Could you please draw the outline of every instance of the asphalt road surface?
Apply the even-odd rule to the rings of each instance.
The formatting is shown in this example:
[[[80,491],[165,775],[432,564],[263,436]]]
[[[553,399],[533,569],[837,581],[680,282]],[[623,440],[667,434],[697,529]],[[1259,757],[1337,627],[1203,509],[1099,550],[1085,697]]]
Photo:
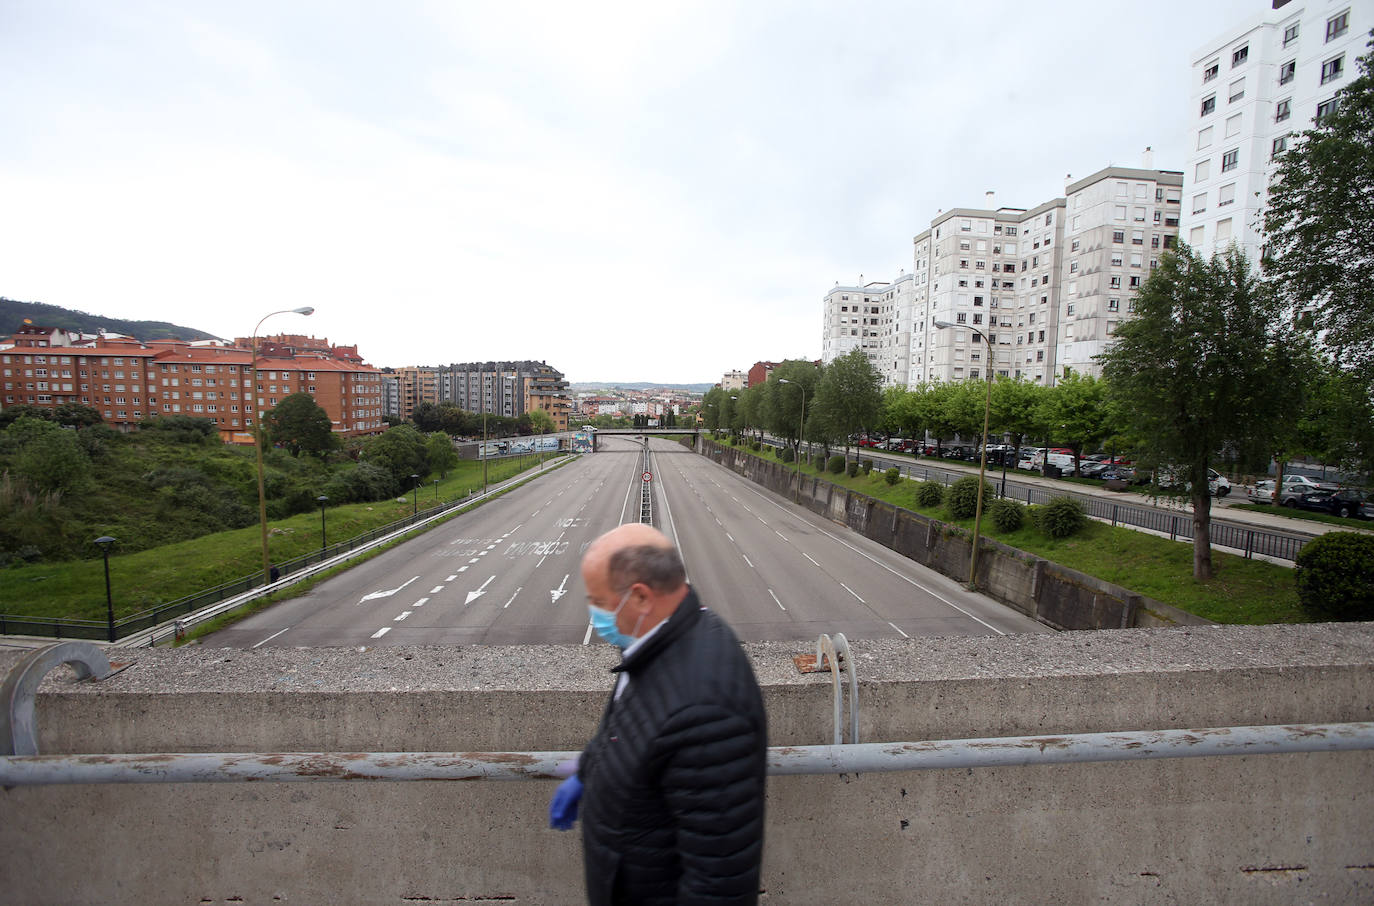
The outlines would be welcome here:
[[[604,438],[601,449],[320,584],[298,598],[275,605],[203,640],[211,647],[521,644],[602,644],[590,630],[579,566],[582,554],[593,539],[622,522],[638,521],[644,462],[642,445],[631,438]],[[799,508],[672,441],[652,439],[650,463],[656,522],[682,550],[689,578],[704,603],[723,616],[744,640],[814,640],[821,632],[843,632],[850,640],[883,637],[983,635],[1052,630],[827,520]]]

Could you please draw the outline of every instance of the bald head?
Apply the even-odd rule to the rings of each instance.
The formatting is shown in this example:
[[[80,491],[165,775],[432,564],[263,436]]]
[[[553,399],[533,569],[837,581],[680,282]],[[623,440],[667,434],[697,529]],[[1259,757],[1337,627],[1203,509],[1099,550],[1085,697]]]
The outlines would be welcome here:
[[[637,582],[660,594],[675,592],[685,584],[685,571],[680,556],[669,539],[654,527],[639,523],[626,523],[597,538],[587,549],[583,562],[584,575],[593,572],[602,576],[610,589],[618,594]]]

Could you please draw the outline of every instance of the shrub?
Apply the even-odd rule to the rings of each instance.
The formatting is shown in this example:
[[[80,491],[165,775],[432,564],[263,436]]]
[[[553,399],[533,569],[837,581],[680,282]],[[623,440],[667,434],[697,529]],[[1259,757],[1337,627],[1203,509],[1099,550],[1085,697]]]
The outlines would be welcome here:
[[[852,478],[858,475],[860,468],[860,464],[857,462],[848,462],[845,469],[847,475]]]
[[[989,509],[989,515],[996,528],[1002,532],[1013,532],[1021,528],[1025,519],[1025,507],[1020,503],[1007,497],[993,501]]]
[[[890,486],[897,484],[900,479],[900,471],[896,466],[888,468],[884,473],[884,481]]]
[[[937,482],[929,481],[923,481],[918,484],[916,492],[916,499],[919,506],[927,508],[932,508],[940,506],[944,498],[944,487]]]
[[[869,459],[862,460],[862,470],[864,475],[867,476],[871,473],[873,466],[873,460]]]
[[[792,463],[795,459],[794,451],[789,447],[785,447],[779,450],[779,457],[783,463]]]
[[[967,476],[958,480],[951,486],[947,499],[947,506],[953,518],[971,518],[976,514],[979,483],[979,479],[975,476]],[[983,493],[985,502],[994,499],[995,492],[991,483],[983,482]]]
[[[1299,552],[1296,559],[1295,579],[1300,606],[1317,619],[1345,621],[1374,619],[1374,586],[1369,579],[1374,573],[1374,536],[1356,532],[1329,532],[1309,541]]]
[[[760,450],[762,445],[759,440],[756,439],[750,442],[750,448],[756,452]]]
[[[1052,538],[1063,538],[1073,535],[1086,526],[1087,520],[1083,507],[1077,500],[1067,497],[1057,497],[1051,499],[1048,503],[1033,510],[1037,527]]]
[[[827,471],[837,475],[843,473],[845,468],[845,457],[841,455],[833,455],[828,461],[826,467]]]

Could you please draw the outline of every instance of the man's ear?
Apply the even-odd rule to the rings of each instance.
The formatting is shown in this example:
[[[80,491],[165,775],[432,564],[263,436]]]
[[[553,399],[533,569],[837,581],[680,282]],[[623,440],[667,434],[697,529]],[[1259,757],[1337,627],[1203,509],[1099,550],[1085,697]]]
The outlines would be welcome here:
[[[644,583],[633,583],[630,588],[631,596],[627,604],[635,613],[648,613],[652,608],[652,589]]]

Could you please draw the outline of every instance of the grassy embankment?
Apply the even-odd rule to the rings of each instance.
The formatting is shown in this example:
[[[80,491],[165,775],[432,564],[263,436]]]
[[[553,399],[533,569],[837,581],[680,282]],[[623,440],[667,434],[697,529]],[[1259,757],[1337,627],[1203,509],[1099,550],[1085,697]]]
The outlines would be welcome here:
[[[1050,539],[1028,523],[1013,533],[1000,532],[986,517],[982,525],[982,534],[1010,546],[1110,582],[1216,622],[1250,624],[1301,622],[1309,620],[1298,604],[1291,568],[1259,560],[1249,560],[1213,548],[1214,578],[1202,583],[1192,577],[1192,543],[1177,542],[1138,531],[1091,521],[1084,531],[1065,539]],[[954,519],[942,508],[920,507],[915,499],[918,482],[904,480],[889,486],[877,468],[867,477],[829,474],[804,463],[801,471],[867,495],[972,531],[973,519]],[[740,444],[737,449],[778,462],[775,457]]]
[[[261,531],[257,524],[246,528],[220,532],[120,556],[117,545],[110,559],[111,586],[116,619],[261,571]],[[105,620],[106,610],[103,561],[98,557],[89,560],[48,563],[0,570],[0,613],[47,618]],[[410,494],[403,501],[396,499],[331,507],[326,510],[327,535],[335,543],[409,516],[414,508]],[[269,550],[273,561],[284,561],[320,548],[321,517],[318,511],[269,522]],[[442,503],[459,499],[482,487],[482,463],[464,461],[438,483],[437,497]],[[488,481],[494,485],[536,464],[534,456],[489,462]],[[419,489],[420,509],[434,506],[437,493],[432,483]]]

